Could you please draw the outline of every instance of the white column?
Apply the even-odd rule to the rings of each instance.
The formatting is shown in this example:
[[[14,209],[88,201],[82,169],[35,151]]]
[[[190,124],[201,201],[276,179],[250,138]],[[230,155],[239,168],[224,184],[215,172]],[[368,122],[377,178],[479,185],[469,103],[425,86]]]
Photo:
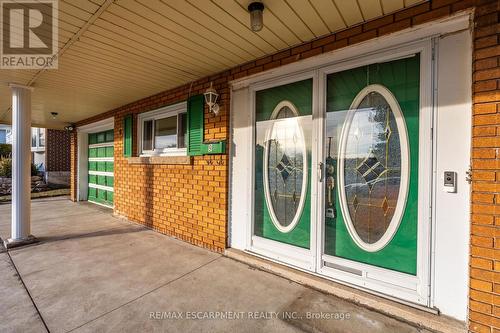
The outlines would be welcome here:
[[[22,245],[36,241],[36,240],[31,234],[31,213],[30,209],[31,193],[31,93],[34,88],[15,84],[9,84],[12,91],[12,136],[13,140],[12,149],[12,222],[11,238],[5,242],[5,246],[9,248]]]

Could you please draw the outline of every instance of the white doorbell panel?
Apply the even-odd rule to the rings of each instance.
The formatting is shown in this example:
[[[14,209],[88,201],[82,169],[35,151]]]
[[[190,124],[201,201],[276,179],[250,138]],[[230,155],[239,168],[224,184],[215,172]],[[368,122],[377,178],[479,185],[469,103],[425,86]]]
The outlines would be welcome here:
[[[456,193],[457,191],[457,173],[453,171],[444,171],[443,190],[444,191],[450,193]]]

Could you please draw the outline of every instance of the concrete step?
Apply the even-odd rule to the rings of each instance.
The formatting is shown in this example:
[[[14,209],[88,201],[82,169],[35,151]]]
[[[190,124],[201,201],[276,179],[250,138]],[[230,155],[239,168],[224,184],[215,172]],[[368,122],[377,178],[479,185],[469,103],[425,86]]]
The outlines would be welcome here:
[[[225,252],[225,256],[247,264],[252,267],[278,275],[292,281],[335,296],[354,304],[366,308],[402,322],[406,323],[425,332],[427,330],[433,332],[452,333],[467,332],[465,323],[453,319],[448,317],[425,311],[356,289],[346,286],[324,278],[300,271],[284,265],[238,250],[229,248]],[[309,324],[306,320],[302,325],[311,325],[312,321]],[[377,332],[379,331],[366,330],[364,332]],[[297,306],[301,308],[300,301]],[[381,331],[379,332],[392,332],[394,331]],[[314,321],[317,322],[328,322],[326,321]]]

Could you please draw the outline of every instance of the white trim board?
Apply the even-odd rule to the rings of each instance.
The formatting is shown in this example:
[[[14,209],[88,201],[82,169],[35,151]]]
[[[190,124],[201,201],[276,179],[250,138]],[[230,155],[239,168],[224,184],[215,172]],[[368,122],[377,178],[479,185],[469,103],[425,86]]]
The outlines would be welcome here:
[[[114,162],[114,158],[112,157],[91,157],[93,158],[88,158],[88,161],[91,162]]]
[[[95,171],[90,171],[89,169],[89,175],[106,176],[110,177],[114,177],[114,172]]]
[[[436,103],[434,141],[435,145],[434,154],[435,171],[433,207],[435,223],[433,224],[434,252],[432,287],[434,305],[448,315],[462,320],[466,319],[468,312],[464,304],[468,301],[469,283],[470,208],[470,185],[466,179],[470,161],[472,108],[472,36],[468,30],[457,34],[443,36],[437,43],[437,62]],[[457,193],[450,193],[443,191],[444,171],[457,171]]]
[[[115,188],[102,185],[91,183],[89,183],[88,186],[92,188],[94,188],[111,192],[114,192],[114,189]]]
[[[81,126],[80,126],[76,128],[77,132],[93,133],[100,132],[112,129],[114,128],[114,117],[110,117],[93,123]]]
[[[114,147],[114,142],[106,142],[108,143],[91,144],[87,147],[92,148],[97,148],[110,147]]]

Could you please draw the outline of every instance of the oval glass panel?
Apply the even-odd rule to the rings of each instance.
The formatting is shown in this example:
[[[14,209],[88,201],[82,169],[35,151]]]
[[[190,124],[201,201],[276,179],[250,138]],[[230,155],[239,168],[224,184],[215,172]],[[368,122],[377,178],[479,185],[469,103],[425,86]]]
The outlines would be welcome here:
[[[264,156],[264,182],[266,203],[273,223],[280,232],[289,232],[296,226],[300,218],[305,201],[307,185],[307,154],[303,131],[298,120],[299,113],[293,104],[288,101],[282,101],[276,107],[271,116],[272,123],[266,135],[266,150]]]
[[[341,148],[338,174],[340,175],[339,184],[342,212],[351,237],[362,248],[368,251],[378,251],[388,244],[398,229],[404,210],[408,186],[408,156],[407,131],[402,112],[393,94],[386,88],[380,85],[370,85],[361,91],[354,100],[346,120],[341,139]]]

